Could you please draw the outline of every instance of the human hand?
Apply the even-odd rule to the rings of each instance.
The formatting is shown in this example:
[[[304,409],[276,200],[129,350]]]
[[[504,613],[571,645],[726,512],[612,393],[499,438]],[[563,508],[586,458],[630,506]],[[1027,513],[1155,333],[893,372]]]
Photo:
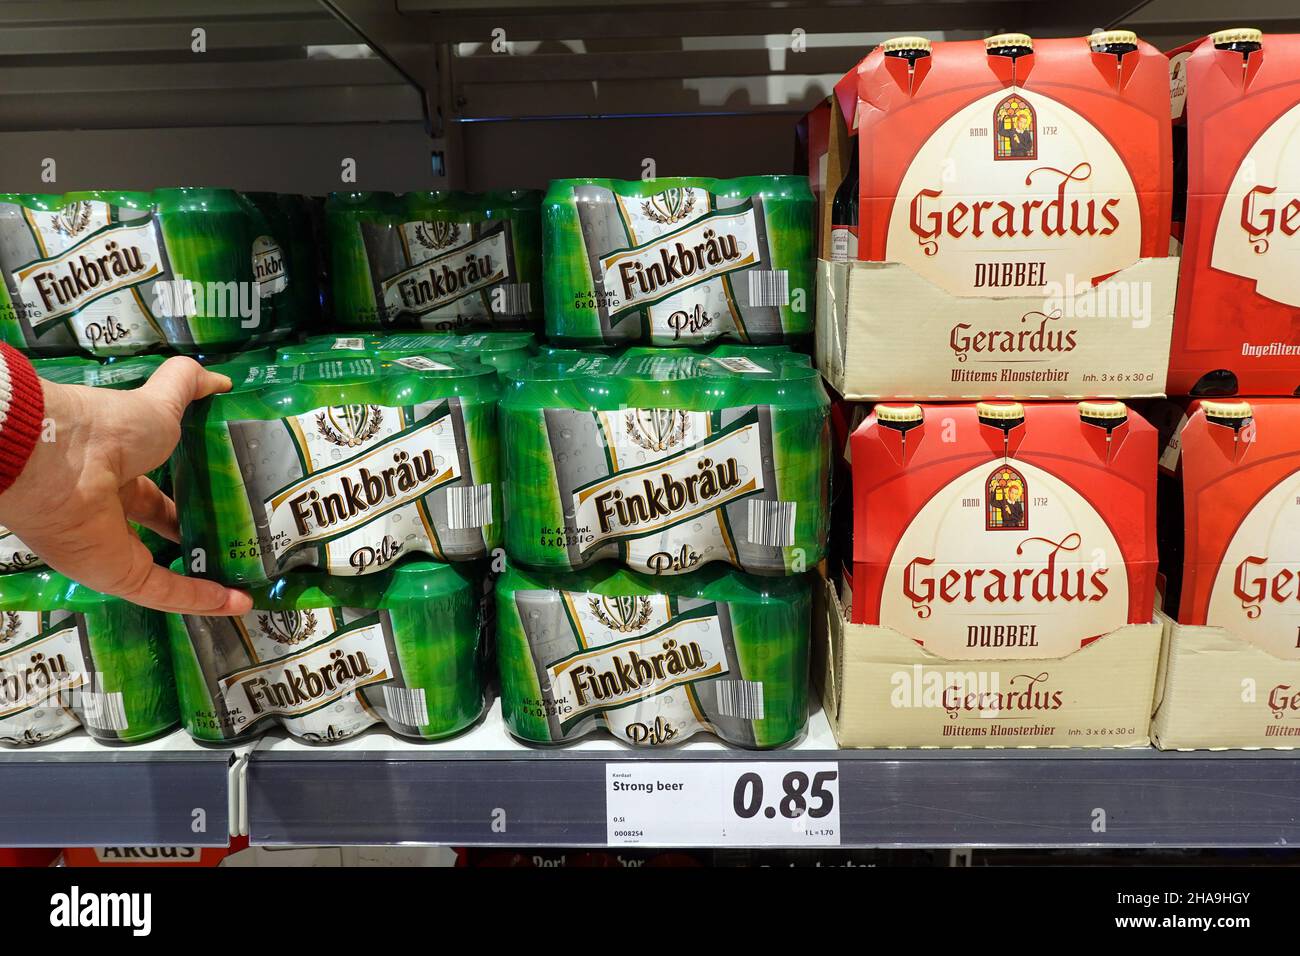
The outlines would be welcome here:
[[[231,388],[230,379],[206,370],[189,358],[171,358],[161,365],[143,386],[129,391],[42,382],[47,428],[15,482],[0,497],[0,522],[53,569],[93,589],[162,611],[203,615],[240,615],[251,609],[250,596],[207,580],[183,577],[155,564],[151,553],[127,523],[131,520],[173,541],[179,541],[175,504],[146,474],[166,462],[180,437],[180,419],[190,402]]]

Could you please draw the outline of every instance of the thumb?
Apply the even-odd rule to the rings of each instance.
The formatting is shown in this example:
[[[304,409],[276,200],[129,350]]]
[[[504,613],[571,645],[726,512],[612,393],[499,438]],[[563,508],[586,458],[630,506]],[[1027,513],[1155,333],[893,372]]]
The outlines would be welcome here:
[[[141,390],[155,402],[172,412],[178,421],[191,402],[218,393],[228,391],[233,385],[228,377],[206,370],[194,360],[186,357],[174,357],[165,361],[152,375]]]

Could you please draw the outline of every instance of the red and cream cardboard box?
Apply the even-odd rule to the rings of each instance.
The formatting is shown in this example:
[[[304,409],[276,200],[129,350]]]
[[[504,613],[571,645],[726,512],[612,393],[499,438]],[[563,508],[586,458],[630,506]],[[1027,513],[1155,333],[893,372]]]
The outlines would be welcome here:
[[[826,594],[825,704],[844,746],[1135,746],[1147,743],[1162,629],[1152,621],[1156,567],[1155,538],[1156,434],[1150,425],[1117,401],[1078,404],[880,405],[851,438],[854,485],[854,559],[851,622],[833,590]]]
[[[1020,659],[952,660],[932,654],[905,635],[887,626],[851,624],[831,583],[823,582],[815,625],[818,638],[815,647],[823,707],[841,748],[915,747],[1134,747],[1148,745],[1162,627],[1155,623],[1123,626],[1073,653],[1057,659]]]
[[[1186,206],[1184,222],[1175,223],[1175,235],[1182,238],[1181,273],[1172,342],[1168,391],[1172,394],[1291,396],[1300,386],[1300,195],[1300,168],[1295,161],[1296,137],[1300,132],[1300,35],[1261,35],[1254,30],[1225,31],[1169,53],[1175,121],[1181,126],[1178,142],[1185,142]],[[1242,52],[1242,39],[1260,44],[1254,52]],[[1219,48],[1215,39],[1238,48]]]
[[[1263,747],[1292,748],[1300,744],[1300,399],[1227,400],[1194,401],[1176,441],[1175,475],[1180,484],[1183,525],[1183,568],[1165,607],[1171,617],[1165,657],[1163,690],[1153,729],[1158,746],[1167,749]]]
[[[1155,539],[1157,442],[1155,428],[1118,401],[1043,404],[989,403],[942,406],[879,405],[851,438],[854,503],[854,621],[898,627],[934,653],[950,658],[980,658],[1006,651],[1006,656],[1054,657],[1069,653],[1118,626],[1151,621],[1157,560]]]
[[[860,184],[859,256],[864,262],[819,264],[818,365],[846,398],[1130,397],[1163,395],[1178,264],[1167,257],[1172,177],[1167,62],[1157,50],[1126,33],[1133,48],[1123,55],[1094,51],[1088,38],[1019,40],[1033,51],[1015,58],[988,52],[984,41],[938,43],[913,64],[875,49],[856,70]]]

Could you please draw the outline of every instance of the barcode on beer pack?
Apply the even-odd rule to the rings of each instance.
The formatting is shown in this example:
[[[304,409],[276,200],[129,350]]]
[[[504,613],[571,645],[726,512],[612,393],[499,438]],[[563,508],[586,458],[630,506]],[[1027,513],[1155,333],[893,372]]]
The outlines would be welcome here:
[[[493,519],[492,498],[492,484],[487,483],[477,485],[455,486],[448,488],[446,492],[449,529],[460,530],[483,527],[492,523]]]
[[[349,337],[345,338],[336,338],[331,347],[332,350],[348,350],[359,351],[364,350],[365,346],[364,339],[357,337]]]
[[[752,270],[747,273],[749,305],[756,307],[785,306],[790,304],[787,270]]]
[[[97,730],[124,731],[128,729],[128,725],[122,692],[106,692],[84,691],[82,695],[84,722],[90,727]]]
[[[451,366],[440,363],[422,356],[406,356],[396,360],[395,364],[421,371],[444,371],[451,370]]]
[[[531,283],[505,283],[499,286],[492,293],[492,311],[501,314],[510,315],[529,314],[531,310]]]
[[[713,360],[731,371],[739,373],[765,373],[771,371],[745,357],[720,357]]]
[[[429,723],[425,689],[415,688],[384,686],[383,693],[385,706],[391,718],[398,723],[414,727],[420,727]]]
[[[717,696],[717,711],[720,716],[752,720],[762,720],[764,716],[763,682],[742,680],[720,680],[713,683]]]
[[[748,503],[748,539],[749,543],[770,547],[787,547],[792,545],[794,540],[795,519],[797,502],[750,499]]]

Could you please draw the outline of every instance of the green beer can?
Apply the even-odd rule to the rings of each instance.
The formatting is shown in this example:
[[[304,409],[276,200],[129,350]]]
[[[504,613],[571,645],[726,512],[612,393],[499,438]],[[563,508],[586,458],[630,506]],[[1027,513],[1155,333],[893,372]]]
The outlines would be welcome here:
[[[172,728],[179,720],[163,615],[87,588],[49,570],[0,575],[0,742],[19,745],[39,743],[65,734],[81,726],[96,740],[134,742],[150,739]]]
[[[308,245],[310,225],[305,208],[298,197],[268,192],[244,193],[260,218],[254,218],[258,233],[253,242],[253,270],[262,309],[269,309],[271,314],[269,329],[258,336],[258,342],[278,343],[287,341],[300,330],[312,325],[318,311],[314,281],[314,254]]]
[[[306,361],[360,357],[378,358],[375,348],[382,336],[351,332],[313,334],[301,341],[281,344],[276,351],[275,362],[279,364],[296,364]]]
[[[119,358],[101,363],[91,359],[69,356],[33,360],[32,364],[40,378],[56,383],[105,388],[130,389],[143,385],[158,367],[165,361],[166,357],[158,355],[142,355]]]
[[[32,365],[39,376],[49,378],[49,373],[68,374],[85,374],[85,370],[106,368],[108,364],[103,364],[97,360],[73,355],[31,359]],[[135,356],[126,361],[136,361]],[[77,370],[76,373],[64,370]]]
[[[484,193],[426,192],[395,195],[380,193],[334,193],[324,208],[330,253],[333,317],[340,327],[373,332],[389,328],[459,331],[474,329],[528,329],[540,320],[542,305],[541,276],[540,193],[526,189]]]
[[[231,189],[183,187],[154,190],[155,216],[167,250],[173,272],[170,295],[158,295],[160,319],[168,347],[183,354],[241,350],[260,336],[269,335],[275,323],[275,294],[289,281],[283,273],[283,254],[270,235],[270,226],[248,199]]]
[[[801,735],[806,723],[812,588],[806,575],[777,579],[755,577],[716,565],[687,576],[668,578],[639,574],[608,563],[574,574],[535,573],[509,567],[496,583],[497,645],[503,716],[510,733],[527,741],[551,744],[573,740],[603,727],[624,742],[649,746],[677,743],[705,730],[738,747],[765,748],[789,744]]]
[[[764,360],[812,367],[810,355],[794,351],[786,345],[744,345],[723,342],[712,346],[689,348],[691,354],[716,359],[733,371],[744,372],[759,371]],[[629,346],[617,352],[621,356],[653,356],[670,357],[675,353],[680,353],[681,349],[650,346]]]
[[[249,367],[276,364],[276,349],[270,346],[266,346],[231,352],[214,352],[196,353],[188,356],[207,368],[225,374],[234,381],[242,381]]]
[[[508,377],[500,408],[506,469],[506,550],[513,562],[541,570],[576,570],[608,558],[644,572],[677,575],[717,561],[757,574],[780,575],[808,570],[824,557],[828,530],[829,401],[816,371],[806,365],[767,358],[707,358],[680,349],[649,355],[569,357],[557,362],[538,358]]]
[[[394,194],[380,192],[334,192],[327,197],[322,210],[322,228],[327,250],[326,272],[333,324],[349,329],[376,332],[396,321],[396,317],[390,318],[381,296],[377,296],[366,237],[386,236],[395,232],[401,220],[399,200]],[[371,246],[379,245],[372,237]]]
[[[314,358],[339,357],[341,353],[353,353],[388,360],[395,360],[410,355],[445,352],[476,360],[491,366],[503,374],[521,366],[537,353],[537,343],[532,333],[519,331],[493,332],[447,333],[414,331],[372,335],[339,333],[313,336],[303,342],[282,346],[277,357],[280,363],[293,363]]]
[[[496,410],[499,390],[496,371],[487,366],[438,352],[388,362],[367,358],[308,361],[296,365],[252,366],[231,391],[196,402],[184,416],[180,443],[172,461],[184,554],[202,561],[190,569],[233,585],[262,585],[290,570],[309,569],[349,576],[372,574],[415,552],[445,562],[483,559],[499,544],[501,511]]]
[[[395,332],[382,336],[377,343],[377,356],[387,359],[396,359],[406,354],[434,351],[443,351],[473,359],[492,367],[504,374],[522,366],[536,354],[537,344],[533,333],[521,331],[500,331],[494,332],[442,333],[418,332]]]
[[[381,722],[394,732],[412,738],[439,739],[461,731],[476,721],[486,705],[483,576],[481,566],[411,561],[366,578],[344,578],[312,573],[294,573],[252,590],[254,609],[242,617],[167,616],[183,727],[197,740],[217,742],[258,735],[278,724],[299,739],[323,743],[344,739]]]
[[[813,332],[814,258],[812,233],[815,203],[806,176],[755,176],[729,180],[689,177],[644,180],[580,179],[552,181],[544,203],[545,311],[548,339],[560,345],[700,345],[719,340],[764,344],[807,338]]]

